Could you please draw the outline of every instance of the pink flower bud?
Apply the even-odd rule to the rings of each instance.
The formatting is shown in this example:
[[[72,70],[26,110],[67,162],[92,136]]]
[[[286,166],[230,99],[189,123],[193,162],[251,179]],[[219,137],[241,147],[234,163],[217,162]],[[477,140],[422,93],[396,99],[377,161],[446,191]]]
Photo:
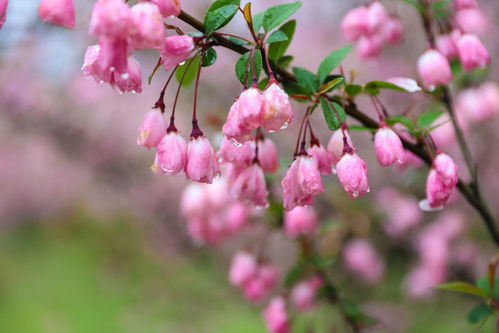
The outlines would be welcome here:
[[[216,156],[212,146],[208,139],[204,136],[200,136],[196,138],[192,137],[191,138],[188,144],[187,155],[187,163],[185,169],[186,177],[197,182],[212,184],[213,178],[220,174],[220,170]]]
[[[226,123],[223,126],[223,133],[227,138],[236,143],[241,144],[249,140],[253,140],[251,133],[251,129],[244,128],[239,120],[239,100],[236,100],[231,107],[227,117]]]
[[[341,23],[341,28],[343,35],[346,40],[350,42],[354,42],[358,40],[362,36],[368,34],[368,12],[367,7],[361,6],[362,7],[357,7],[351,10],[346,14]]]
[[[276,267],[273,265],[269,263],[265,263],[261,265],[260,265],[258,269],[258,277],[263,283],[268,291],[269,291],[276,285],[279,280],[279,273]]]
[[[266,131],[270,133],[285,129],[292,121],[294,117],[294,114],[290,103],[288,94],[274,81],[263,93],[264,104],[263,107],[263,121],[262,125]]]
[[[153,147],[157,146],[166,133],[167,124],[164,116],[159,109],[155,108],[147,112],[144,117],[140,126],[139,131],[139,136],[137,141],[137,145],[146,147],[149,149]]]
[[[368,7],[368,15],[367,19],[368,25],[368,32],[372,35],[376,33],[381,32],[384,26],[389,19],[389,17],[382,3],[377,1],[373,1]]]
[[[485,16],[480,9],[476,8],[469,8],[460,10],[455,13],[455,20],[458,27],[464,32],[473,34],[482,35],[486,32],[488,28],[488,24],[487,20]]]
[[[439,52],[445,57],[450,60],[453,59],[458,56],[458,51],[456,43],[457,39],[452,35],[440,35],[436,40],[436,47]],[[459,32],[456,33],[459,34]]]
[[[266,173],[272,173],[276,172],[279,166],[279,163],[277,149],[273,141],[267,137],[262,140],[258,140],[258,155],[259,161],[263,171]]]
[[[159,162],[159,158],[157,153],[156,152],[153,164],[150,167],[151,171],[155,174],[160,175],[166,174],[165,173],[161,168]]]
[[[265,309],[263,315],[268,329],[270,333],[289,333],[290,329],[289,325],[288,318],[286,311],[286,305],[285,301],[283,297],[279,296],[272,299],[268,305]]]
[[[249,88],[241,93],[238,99],[238,126],[249,130],[258,128],[262,124],[263,116],[262,110],[263,110],[264,101],[265,101],[259,89],[255,88]]]
[[[239,202],[235,202],[228,207],[225,218],[227,223],[227,227],[229,231],[233,233],[238,231],[245,227],[248,223],[249,213],[248,208],[246,205]]]
[[[432,90],[436,88],[439,84],[445,85],[451,82],[452,78],[452,74],[448,60],[440,53],[438,51],[430,49],[425,52],[418,60],[418,71],[421,78],[424,84],[428,89]]]
[[[191,36],[185,35],[174,35],[166,38],[164,43],[160,51],[160,55],[164,66],[166,70],[169,70],[180,64],[188,59],[192,50],[194,49],[195,45],[193,40]]]
[[[477,7],[477,4],[476,0],[454,0],[453,3],[453,7],[457,10],[468,8],[473,8]]]
[[[126,39],[130,33],[131,21],[131,11],[127,4],[122,0],[98,0],[94,5],[92,11],[89,28],[90,34],[101,36],[103,35],[112,38]]]
[[[283,194],[284,206],[287,212],[298,206],[312,205],[313,201],[313,196],[317,195],[323,192],[324,189],[316,161],[312,156],[302,156],[297,157],[288,170],[281,183],[284,192]]]
[[[256,303],[262,300],[266,297],[268,291],[264,284],[264,282],[260,279],[255,277],[251,279],[243,286],[243,290],[245,298],[249,301],[253,303]]]
[[[318,289],[322,286],[323,282],[321,278],[317,277],[315,277],[302,281],[295,285],[292,290],[290,295],[291,301],[295,308],[299,311],[307,311],[313,308],[315,302]]]
[[[439,153],[436,157],[433,163],[433,167],[441,178],[442,182],[446,185],[456,184],[458,180],[458,167],[457,165],[450,156],[444,153]]]
[[[203,184],[195,183],[192,182],[187,185],[182,194],[180,202],[180,210],[182,214],[186,217],[190,219],[197,217],[202,216],[206,214],[208,210],[210,205],[209,201],[208,194]]]
[[[319,170],[322,174],[331,174],[332,172],[332,164],[329,153],[328,152],[324,146],[322,146],[317,140],[317,143],[312,143],[310,147],[307,149],[307,153],[313,157],[314,157],[317,163]]]
[[[84,62],[82,67],[82,71],[85,76],[91,76],[98,82],[110,82],[112,76],[110,72],[106,73],[109,74],[102,76],[100,70],[98,63],[98,60],[100,52],[100,45],[92,45],[87,48],[84,58]]]
[[[382,40],[379,36],[376,35],[372,36],[362,36],[358,41],[356,49],[359,56],[364,59],[369,59],[378,57],[381,53],[382,49]]]
[[[403,36],[404,30],[401,21],[396,17],[390,17],[383,27],[383,36],[385,41],[390,44],[393,45],[399,44],[403,40]]]
[[[246,142],[241,145],[237,145],[233,142],[225,137],[222,142],[219,150],[217,156],[220,158],[221,162],[234,164],[237,166],[245,167],[250,165],[253,161],[255,153],[255,148],[253,142]]]
[[[139,93],[142,91],[141,84],[141,80],[142,80],[140,63],[133,57],[129,55],[128,59],[127,72],[123,74],[116,72],[113,73],[113,86],[121,93],[128,92]]]
[[[447,155],[440,152],[435,159],[427,179],[426,190],[427,199],[420,203],[420,207],[424,210],[433,210],[441,208],[447,203],[457,184],[458,180],[458,165]]]
[[[231,189],[231,193],[237,200],[250,202],[258,207],[265,208],[268,204],[267,198],[268,194],[263,171],[257,163],[254,164],[242,170],[233,182]]]
[[[344,142],[343,137],[344,135],[342,129],[335,131],[331,137],[327,147],[327,150],[330,155],[331,161],[335,166],[343,156]],[[354,148],[349,132],[345,130],[345,134],[347,138],[347,142],[350,147]]]
[[[75,15],[73,4],[73,0],[42,0],[38,8],[38,14],[42,21],[65,27],[71,29],[74,27]]]
[[[384,264],[382,260],[376,252],[370,243],[362,239],[354,239],[347,244],[343,250],[343,259],[347,268],[357,275],[367,283],[378,283],[382,277],[384,270]]]
[[[458,46],[459,56],[461,62],[463,66],[466,71],[470,71],[476,68],[482,68],[489,64],[491,59],[488,52],[479,39],[476,35],[466,34],[459,39],[457,46]]]
[[[309,235],[315,232],[318,222],[317,214],[313,208],[309,206],[305,207],[298,206],[292,209],[291,211],[285,212],[284,221],[284,225],[287,236],[294,237],[301,235]]]
[[[356,153],[345,153],[336,166],[336,170],[339,181],[345,190],[351,198],[356,198],[364,195],[370,191],[370,188],[368,182],[368,171],[365,163]]]
[[[149,0],[153,3],[158,7],[163,17],[176,16],[180,15],[181,8],[180,4],[180,0]]]
[[[128,58],[128,43],[126,39],[118,39],[103,37],[102,36],[99,40],[100,49],[99,54],[97,61],[100,77],[110,77],[111,74],[108,72],[115,72],[122,74],[127,74]]]
[[[184,170],[186,164],[187,156],[187,144],[184,138],[177,132],[172,131],[166,134],[162,139],[157,146],[158,160],[161,169],[166,173],[173,174],[177,174]]]
[[[229,280],[232,286],[241,287],[251,279],[253,278],[257,271],[257,264],[256,260],[253,255],[247,252],[241,251],[236,254],[233,258],[231,264],[229,274]]]
[[[6,15],[8,4],[8,0],[0,0],[0,27],[1,29],[6,20]]]
[[[163,23],[163,18],[157,6],[149,2],[141,2],[131,7],[131,18],[132,22],[131,35],[131,44],[135,49],[154,48],[160,48],[164,45],[165,37],[165,29]]]
[[[394,163],[402,164],[405,160],[405,151],[402,144],[400,137],[390,128],[386,126],[382,126],[375,134],[374,142],[376,155],[379,162],[381,166],[388,166]]]

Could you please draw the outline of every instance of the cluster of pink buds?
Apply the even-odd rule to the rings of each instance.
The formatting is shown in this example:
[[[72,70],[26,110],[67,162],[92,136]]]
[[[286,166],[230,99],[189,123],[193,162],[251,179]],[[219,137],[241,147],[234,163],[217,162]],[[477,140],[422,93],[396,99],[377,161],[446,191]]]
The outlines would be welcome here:
[[[357,52],[359,56],[365,59],[378,57],[381,54],[384,43],[392,44],[397,44],[401,42],[403,38],[403,27],[398,17],[395,15],[390,16],[386,11],[384,5],[379,1],[375,1],[366,6],[357,7],[348,12],[341,22],[341,28],[344,36],[347,41],[357,43]]]
[[[181,198],[181,211],[183,215],[187,220],[189,234],[194,241],[201,243],[215,244],[238,232],[248,224],[251,213],[251,208],[244,204],[231,199],[229,195],[226,183],[221,180],[218,180],[212,184],[206,184],[192,183],[187,186],[184,191]]]
[[[385,266],[383,261],[369,242],[363,239],[353,239],[347,243],[343,249],[343,260],[346,267],[360,278],[367,283],[373,284],[379,282],[383,275]]]
[[[259,262],[253,255],[246,251],[242,251],[233,256],[229,273],[229,281],[233,286],[241,288],[246,298],[252,302],[258,302],[267,297],[278,281],[279,277],[279,274],[277,270],[272,264]]]
[[[310,310],[314,307],[318,290],[323,286],[323,280],[319,277],[315,276],[302,281],[301,281],[295,285],[291,291],[290,298],[292,304],[297,311],[306,311]]]
[[[286,307],[286,300],[281,296],[277,296],[271,300],[265,309],[263,314],[269,333],[290,333],[290,325]]]

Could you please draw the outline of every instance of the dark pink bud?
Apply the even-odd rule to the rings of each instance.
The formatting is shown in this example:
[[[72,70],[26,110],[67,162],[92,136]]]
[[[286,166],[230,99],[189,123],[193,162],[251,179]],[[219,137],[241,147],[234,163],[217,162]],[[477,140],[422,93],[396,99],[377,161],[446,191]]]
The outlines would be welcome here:
[[[186,165],[187,157],[187,144],[184,138],[177,132],[170,132],[164,136],[157,146],[158,159],[159,165],[162,171],[166,173],[173,174],[177,174],[184,170]]]
[[[188,144],[187,157],[187,161],[185,171],[187,178],[198,182],[211,184],[214,178],[219,175],[220,171],[216,155],[210,142],[205,136],[200,136],[196,138],[192,137],[191,138]]]
[[[449,156],[441,152],[434,160],[432,168],[429,173],[426,185],[426,191],[427,199],[420,202],[420,207],[424,210],[433,210],[440,209],[447,203],[455,188],[458,182],[458,166]]]
[[[127,4],[122,0],[98,0],[94,5],[92,11],[89,28],[90,34],[112,38],[126,39],[130,33],[131,23],[131,11]]]
[[[367,7],[362,6],[353,9],[346,14],[341,23],[341,28],[343,35],[346,40],[350,42],[354,42],[358,40],[362,36],[367,34],[369,29],[368,24],[368,12]]]
[[[283,297],[279,296],[272,299],[265,309],[263,315],[268,329],[270,333],[289,333],[290,329],[286,309],[286,305],[285,301]]]
[[[154,48],[160,48],[164,45],[165,35],[165,28],[163,22],[163,18],[157,6],[149,2],[141,2],[131,7],[131,19],[132,23],[131,32],[131,44],[135,49]]]
[[[364,195],[370,191],[368,180],[368,171],[365,163],[356,153],[345,153],[336,166],[336,170],[339,181],[345,190],[351,198],[356,198]]]
[[[1,29],[6,20],[6,15],[8,4],[8,0],[0,0],[0,27]]]
[[[258,140],[258,157],[260,165],[265,173],[272,173],[276,172],[279,166],[279,163],[277,149],[274,143],[271,139],[266,137],[262,140]]]
[[[315,144],[313,144],[307,149],[307,153],[313,157],[314,157],[317,163],[319,170],[322,174],[331,174],[332,172],[332,164],[329,153],[328,152],[324,146],[323,146],[319,143]]]
[[[181,63],[185,61],[189,58],[191,53],[195,46],[193,39],[187,35],[174,35],[166,38],[162,47],[160,51],[160,55],[164,66],[166,70],[170,70]]]
[[[418,61],[418,71],[421,78],[424,84],[428,89],[432,90],[436,88],[439,84],[445,85],[451,82],[452,78],[452,74],[448,60],[440,53],[438,51],[430,49],[421,56]]]
[[[180,0],[149,0],[153,3],[158,7],[163,17],[175,16],[179,15],[181,11],[181,7]]]
[[[263,108],[263,121],[262,125],[266,131],[270,133],[285,129],[292,122],[294,115],[288,95],[278,84],[274,82],[263,92],[264,103]]]
[[[73,0],[42,0],[38,8],[38,14],[42,21],[65,27],[70,29],[74,27],[75,16],[73,4]]]
[[[314,233],[317,227],[318,221],[317,215],[314,209],[310,206],[304,207],[299,206],[290,211],[285,212],[284,221],[284,227],[287,235],[291,237],[295,237],[301,235],[309,235]]]
[[[232,195],[238,200],[251,202],[257,207],[263,208],[267,207],[268,203],[267,199],[268,193],[263,171],[258,163],[254,163],[240,172],[233,181],[231,188]]]
[[[143,146],[149,149],[153,147],[157,146],[166,133],[167,124],[164,116],[159,109],[153,109],[146,113],[143,119],[139,129],[139,136],[137,142],[138,146]]]
[[[400,137],[390,128],[386,126],[379,128],[375,135],[374,142],[376,155],[379,163],[383,166],[388,166],[394,163],[402,164],[405,160],[405,152]]]
[[[458,49],[459,55],[460,60],[463,66],[466,71],[470,71],[476,68],[482,68],[489,64],[491,59],[488,52],[481,42],[477,36],[469,34],[464,34],[459,40],[457,45]]]

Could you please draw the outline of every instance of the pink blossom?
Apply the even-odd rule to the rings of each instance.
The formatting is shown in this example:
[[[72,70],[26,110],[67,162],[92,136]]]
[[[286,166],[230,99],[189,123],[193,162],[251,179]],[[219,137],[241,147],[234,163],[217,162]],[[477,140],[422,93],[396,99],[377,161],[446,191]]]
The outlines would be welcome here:
[[[298,206],[311,205],[313,201],[313,196],[317,195],[323,192],[324,189],[316,160],[310,156],[302,156],[297,157],[288,170],[281,183],[284,192],[283,196],[285,211],[289,211]]]
[[[171,131],[164,136],[157,146],[158,160],[161,170],[166,173],[173,174],[177,174],[184,170],[186,165],[187,155],[187,144],[184,138],[176,131]]]
[[[384,270],[384,264],[382,260],[368,241],[361,239],[355,239],[348,242],[343,250],[343,260],[347,268],[357,275],[367,283],[378,283],[382,277]]]
[[[315,211],[312,207],[304,207],[298,206],[289,211],[285,212],[284,219],[284,227],[287,235],[291,237],[295,237],[301,235],[308,235],[312,234],[316,230],[318,222],[317,215]]]
[[[241,123],[239,121],[239,102],[240,101],[236,100],[231,107],[229,112],[225,123],[222,130],[223,134],[230,140],[236,143],[241,144],[249,140],[253,140],[253,136],[251,134],[251,129],[241,127]]]
[[[257,140],[258,146],[258,159],[263,171],[266,173],[274,173],[278,170],[279,164],[277,149],[273,141],[270,138],[266,137],[262,140]]]
[[[341,129],[334,132],[331,137],[327,147],[327,150],[330,155],[331,161],[335,166],[343,156],[344,142],[343,136],[344,136],[343,132]],[[347,142],[350,147],[354,148],[349,132],[346,129],[344,132],[347,138]]]
[[[84,58],[84,62],[82,67],[82,71],[85,76],[91,76],[98,82],[111,82],[111,73],[107,73],[107,76],[102,76],[98,64],[98,60],[100,52],[100,45],[92,45],[87,48]]]
[[[252,302],[256,302],[260,301],[265,298],[278,281],[279,277],[278,271],[276,269],[273,265],[267,263],[260,265],[251,279],[244,284],[243,289],[245,296],[248,300]]]
[[[439,52],[445,57],[450,60],[455,59],[458,55],[457,42],[459,38],[454,37],[461,34],[457,31],[456,31],[451,34],[445,35],[440,35],[436,40],[436,47]]]
[[[158,7],[163,17],[176,16],[180,14],[181,9],[180,0],[149,0],[153,3]]]
[[[486,82],[480,86],[480,94],[483,99],[484,108],[488,110],[487,114],[488,113],[491,117],[499,115],[499,87],[496,83],[490,82]]]
[[[263,315],[268,329],[270,333],[289,333],[290,329],[286,309],[286,302],[282,296],[279,296],[272,299],[265,309]]]
[[[161,111],[157,107],[147,112],[144,117],[140,126],[139,131],[139,136],[137,142],[138,146],[143,146],[149,149],[158,145],[161,140],[166,133],[166,129],[167,127],[165,118]]]
[[[160,55],[164,66],[166,70],[170,70],[181,63],[187,60],[190,56],[190,54],[195,47],[194,42],[191,36],[185,35],[174,35],[166,38],[162,47],[160,51]]]
[[[150,167],[151,171],[155,174],[160,175],[166,174],[165,173],[161,168],[159,163],[159,159],[158,154],[156,151],[155,157],[153,163]]]
[[[490,63],[490,57],[488,52],[479,39],[479,38],[474,35],[468,34],[464,34],[459,40],[457,45],[458,49],[459,55],[460,60],[463,66],[466,71],[470,71],[476,68],[482,68]]]
[[[94,5],[92,11],[89,28],[90,35],[104,36],[111,38],[125,39],[129,36],[131,25],[131,11],[127,4],[122,0],[98,0]]]
[[[110,77],[111,73],[110,72],[116,71],[117,73],[124,74],[127,72],[128,60],[128,43],[126,39],[118,39],[105,37],[101,37],[99,40],[100,49],[97,61],[97,64],[99,72],[99,76],[102,78]]]
[[[290,299],[295,308],[299,311],[307,311],[313,308],[316,298],[318,289],[323,285],[323,280],[319,277],[313,277],[306,280],[302,281],[295,285],[291,291]]]
[[[374,142],[376,155],[379,162],[381,166],[388,166],[394,163],[402,164],[405,160],[405,150],[402,144],[400,137],[390,128],[386,126],[382,126],[375,134]]]
[[[343,35],[347,41],[351,42],[355,42],[362,36],[367,34],[368,30],[368,12],[367,7],[361,6],[362,7],[357,7],[351,10],[346,14],[341,23],[341,27]]]
[[[187,153],[187,162],[185,167],[185,171],[187,178],[198,182],[211,184],[214,178],[220,173],[218,162],[212,146],[208,139],[204,136],[197,137],[191,137],[188,144]]]
[[[332,174],[332,164],[329,153],[324,146],[322,146],[318,141],[311,144],[311,146],[307,149],[307,153],[313,157],[316,161],[320,172],[323,174]]]
[[[447,203],[457,184],[458,180],[458,167],[448,155],[441,153],[437,155],[434,161],[427,180],[426,187],[426,191],[427,199],[420,203],[420,207],[424,210],[438,209],[442,207]]]
[[[288,94],[275,82],[268,86],[263,93],[264,104],[263,107],[263,118],[262,127],[268,132],[275,132],[287,128],[294,118],[294,114],[290,103]]]
[[[249,88],[241,93],[238,99],[238,116],[237,114],[238,127],[250,130],[258,128],[262,124],[263,116],[263,106],[265,101],[263,96],[258,88]]]
[[[390,17],[383,27],[383,36],[385,41],[390,44],[395,45],[400,43],[403,39],[403,34],[404,32],[402,24],[399,18],[395,17]]]
[[[75,15],[73,3],[73,0],[42,0],[38,8],[38,14],[42,21],[65,27],[71,29],[74,27]]]
[[[476,0],[453,0],[453,7],[457,10],[468,8],[473,8],[477,7],[477,3]]]
[[[244,204],[239,202],[235,202],[230,205],[227,209],[225,217],[227,225],[227,229],[232,233],[239,231],[247,225],[249,216],[249,211],[248,207]]]
[[[258,266],[255,257],[251,254],[245,251],[241,251],[236,254],[232,259],[229,274],[229,280],[232,286],[241,287],[253,278],[257,271]]]
[[[368,182],[368,171],[365,163],[356,153],[345,153],[336,166],[336,170],[339,181],[345,190],[351,198],[356,198],[364,195],[370,191],[370,188]]]
[[[368,28],[368,33],[371,35],[381,32],[384,26],[389,19],[389,17],[382,3],[378,1],[373,1],[368,7],[368,14],[367,18]]]
[[[377,192],[377,202],[380,207],[382,207],[387,216],[383,226],[386,232],[393,237],[405,237],[409,231],[421,222],[422,214],[421,210],[419,208],[417,200],[401,193],[397,190],[393,188],[385,188]]]
[[[251,202],[256,206],[265,208],[268,204],[267,200],[268,192],[266,186],[264,174],[262,169],[259,164],[255,163],[241,171],[234,180],[231,187],[231,194],[238,200]]]
[[[425,299],[432,295],[435,291],[435,287],[445,281],[446,274],[445,267],[436,267],[421,265],[419,265],[411,271],[406,279],[405,286],[406,291],[409,296],[420,299]]]
[[[187,185],[182,194],[180,202],[180,210],[184,216],[188,218],[192,218],[204,215],[210,207],[209,200],[206,189],[204,184],[194,183],[192,182]]]
[[[473,34],[482,35],[486,32],[488,28],[488,24],[487,20],[485,16],[479,8],[469,8],[465,9],[459,10],[455,13],[455,21],[458,27],[464,32]]]
[[[6,20],[6,15],[8,4],[8,0],[0,0],[0,27],[1,29]]]
[[[135,49],[154,48],[160,48],[163,46],[165,38],[165,29],[163,23],[163,18],[157,6],[149,2],[141,2],[131,7],[131,18],[132,22],[131,33],[131,44]]]
[[[452,75],[449,63],[447,59],[440,53],[436,50],[430,49],[425,52],[418,60],[418,71],[421,78],[424,84],[428,89],[433,90],[440,84],[447,85],[452,79]]]
[[[113,73],[113,80],[112,84],[120,93],[129,92],[139,93],[142,91],[141,82],[142,79],[140,63],[133,56],[129,56],[128,59],[127,72],[123,74],[116,72]]]
[[[439,153],[436,157],[433,163],[433,167],[437,172],[442,182],[447,186],[457,183],[458,179],[458,167],[457,165],[450,156],[444,153]]]
[[[222,142],[219,150],[217,154],[221,162],[227,163],[231,163],[242,167],[249,166],[253,161],[255,153],[255,148],[253,142],[248,141],[241,145],[237,145],[230,140],[225,137]]]
[[[356,49],[359,56],[364,59],[369,59],[378,57],[381,53],[383,44],[381,43],[383,42],[380,36],[376,35],[371,36],[362,36],[358,41]]]

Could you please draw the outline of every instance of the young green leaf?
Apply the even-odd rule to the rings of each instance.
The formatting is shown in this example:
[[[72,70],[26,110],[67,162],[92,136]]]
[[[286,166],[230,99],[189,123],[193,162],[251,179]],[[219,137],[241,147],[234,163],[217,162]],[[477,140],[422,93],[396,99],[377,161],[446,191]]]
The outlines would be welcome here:
[[[319,82],[317,76],[309,71],[303,68],[299,67],[293,67],[293,71],[297,81],[299,85],[304,86],[307,90],[308,94],[311,94],[317,91],[319,87]]]
[[[214,48],[208,48],[204,54],[203,55],[202,62],[202,66],[204,67],[208,67],[212,65],[216,62],[217,58],[217,54]]]
[[[424,113],[420,114],[417,120],[418,127],[424,128],[429,127],[443,114],[443,111],[437,110],[431,110],[433,111],[422,112]]]
[[[320,64],[318,69],[318,73],[319,81],[322,83],[333,70],[339,65],[352,49],[352,46],[347,46],[340,49],[334,51],[327,56]]]
[[[344,77],[337,77],[328,82],[327,82],[320,87],[319,90],[319,94],[323,94],[338,88],[339,87],[344,84],[345,80]]]
[[[408,130],[413,131],[414,127],[414,125],[410,119],[404,116],[400,115],[396,115],[386,118],[385,121],[386,123],[393,126],[394,125],[398,123],[404,125]]]
[[[417,9],[421,12],[425,11],[424,10],[424,8],[422,4],[416,0],[400,0],[403,2],[407,3],[411,5]]]
[[[357,95],[362,92],[363,88],[361,85],[351,84],[349,84],[345,86],[345,91],[348,95],[353,97]]]
[[[339,118],[341,123],[344,123],[346,120],[346,113],[343,107],[339,104],[335,102],[331,102],[331,103],[333,106],[334,110],[337,114]]]
[[[278,31],[285,33],[287,37],[287,39],[280,42],[271,44],[269,48],[268,55],[270,59],[275,61],[283,57],[286,51],[290,44],[295,32],[296,26],[296,20],[291,20],[286,23],[280,27]]]
[[[188,71],[185,75],[184,79],[182,82],[182,86],[188,86],[192,83],[196,76],[199,65],[201,60],[199,55],[197,55],[185,62],[183,65],[179,66],[175,74],[176,75],[176,79],[180,82],[183,76],[184,76],[184,72]]]
[[[307,263],[304,261],[299,261],[295,266],[291,268],[285,276],[283,281],[283,285],[287,288],[291,287],[297,282],[298,282],[304,273],[307,267]]]
[[[263,11],[253,16],[253,28],[256,33],[261,29],[263,23],[263,19],[265,14],[265,11]]]
[[[240,57],[235,66],[236,77],[240,80],[240,82],[244,84],[244,78],[246,73],[246,69],[248,69],[250,73],[247,76],[247,85],[250,86],[252,82],[252,67],[251,61],[248,65],[248,59],[251,52],[249,51]],[[254,61],[255,75],[258,81],[262,68],[262,56],[260,51],[257,48],[254,53]]]
[[[323,111],[324,117],[327,125],[330,130],[335,130],[339,129],[340,125],[338,118],[328,100],[324,97],[320,97],[320,101],[321,107]]]
[[[408,92],[407,90],[399,86],[389,82],[379,81],[372,81],[367,83],[366,83],[364,87],[369,92],[375,92],[371,94],[373,95],[377,95],[379,93],[379,89],[387,89],[402,92]]]
[[[495,297],[493,298],[499,299],[499,277],[495,278],[494,288],[494,292],[493,293],[490,287],[490,281],[489,281],[487,276],[484,276],[478,280],[476,286],[484,290],[491,297]]]
[[[285,41],[289,40],[288,39],[288,36],[284,32],[280,30],[275,30],[266,40],[266,42],[269,44]]]
[[[242,46],[250,44],[250,43],[246,41],[239,38],[234,37],[230,36],[227,38],[233,43],[237,45]]]
[[[274,6],[267,9],[265,12],[262,23],[264,28],[267,32],[277,27],[292,15],[300,8],[302,4],[300,1],[296,1],[296,2]]]
[[[484,298],[488,297],[486,291],[472,284],[465,282],[451,282],[443,284],[437,286],[438,289],[457,292],[468,294]]]
[[[289,55],[287,56],[280,57],[278,61],[277,62],[278,66],[285,68],[286,68],[290,65],[294,58],[294,57]]]
[[[484,320],[493,314],[493,310],[483,303],[480,303],[468,313],[467,320],[471,323],[476,324]]]
[[[209,9],[205,17],[204,26],[205,34],[209,35],[221,28],[230,22],[230,21],[238,11],[238,5],[239,1],[219,0],[214,3]],[[230,2],[232,4],[226,4]]]
[[[350,125],[349,127],[348,125],[348,130],[351,131],[367,131],[374,132],[377,130],[372,128],[356,125]]]

